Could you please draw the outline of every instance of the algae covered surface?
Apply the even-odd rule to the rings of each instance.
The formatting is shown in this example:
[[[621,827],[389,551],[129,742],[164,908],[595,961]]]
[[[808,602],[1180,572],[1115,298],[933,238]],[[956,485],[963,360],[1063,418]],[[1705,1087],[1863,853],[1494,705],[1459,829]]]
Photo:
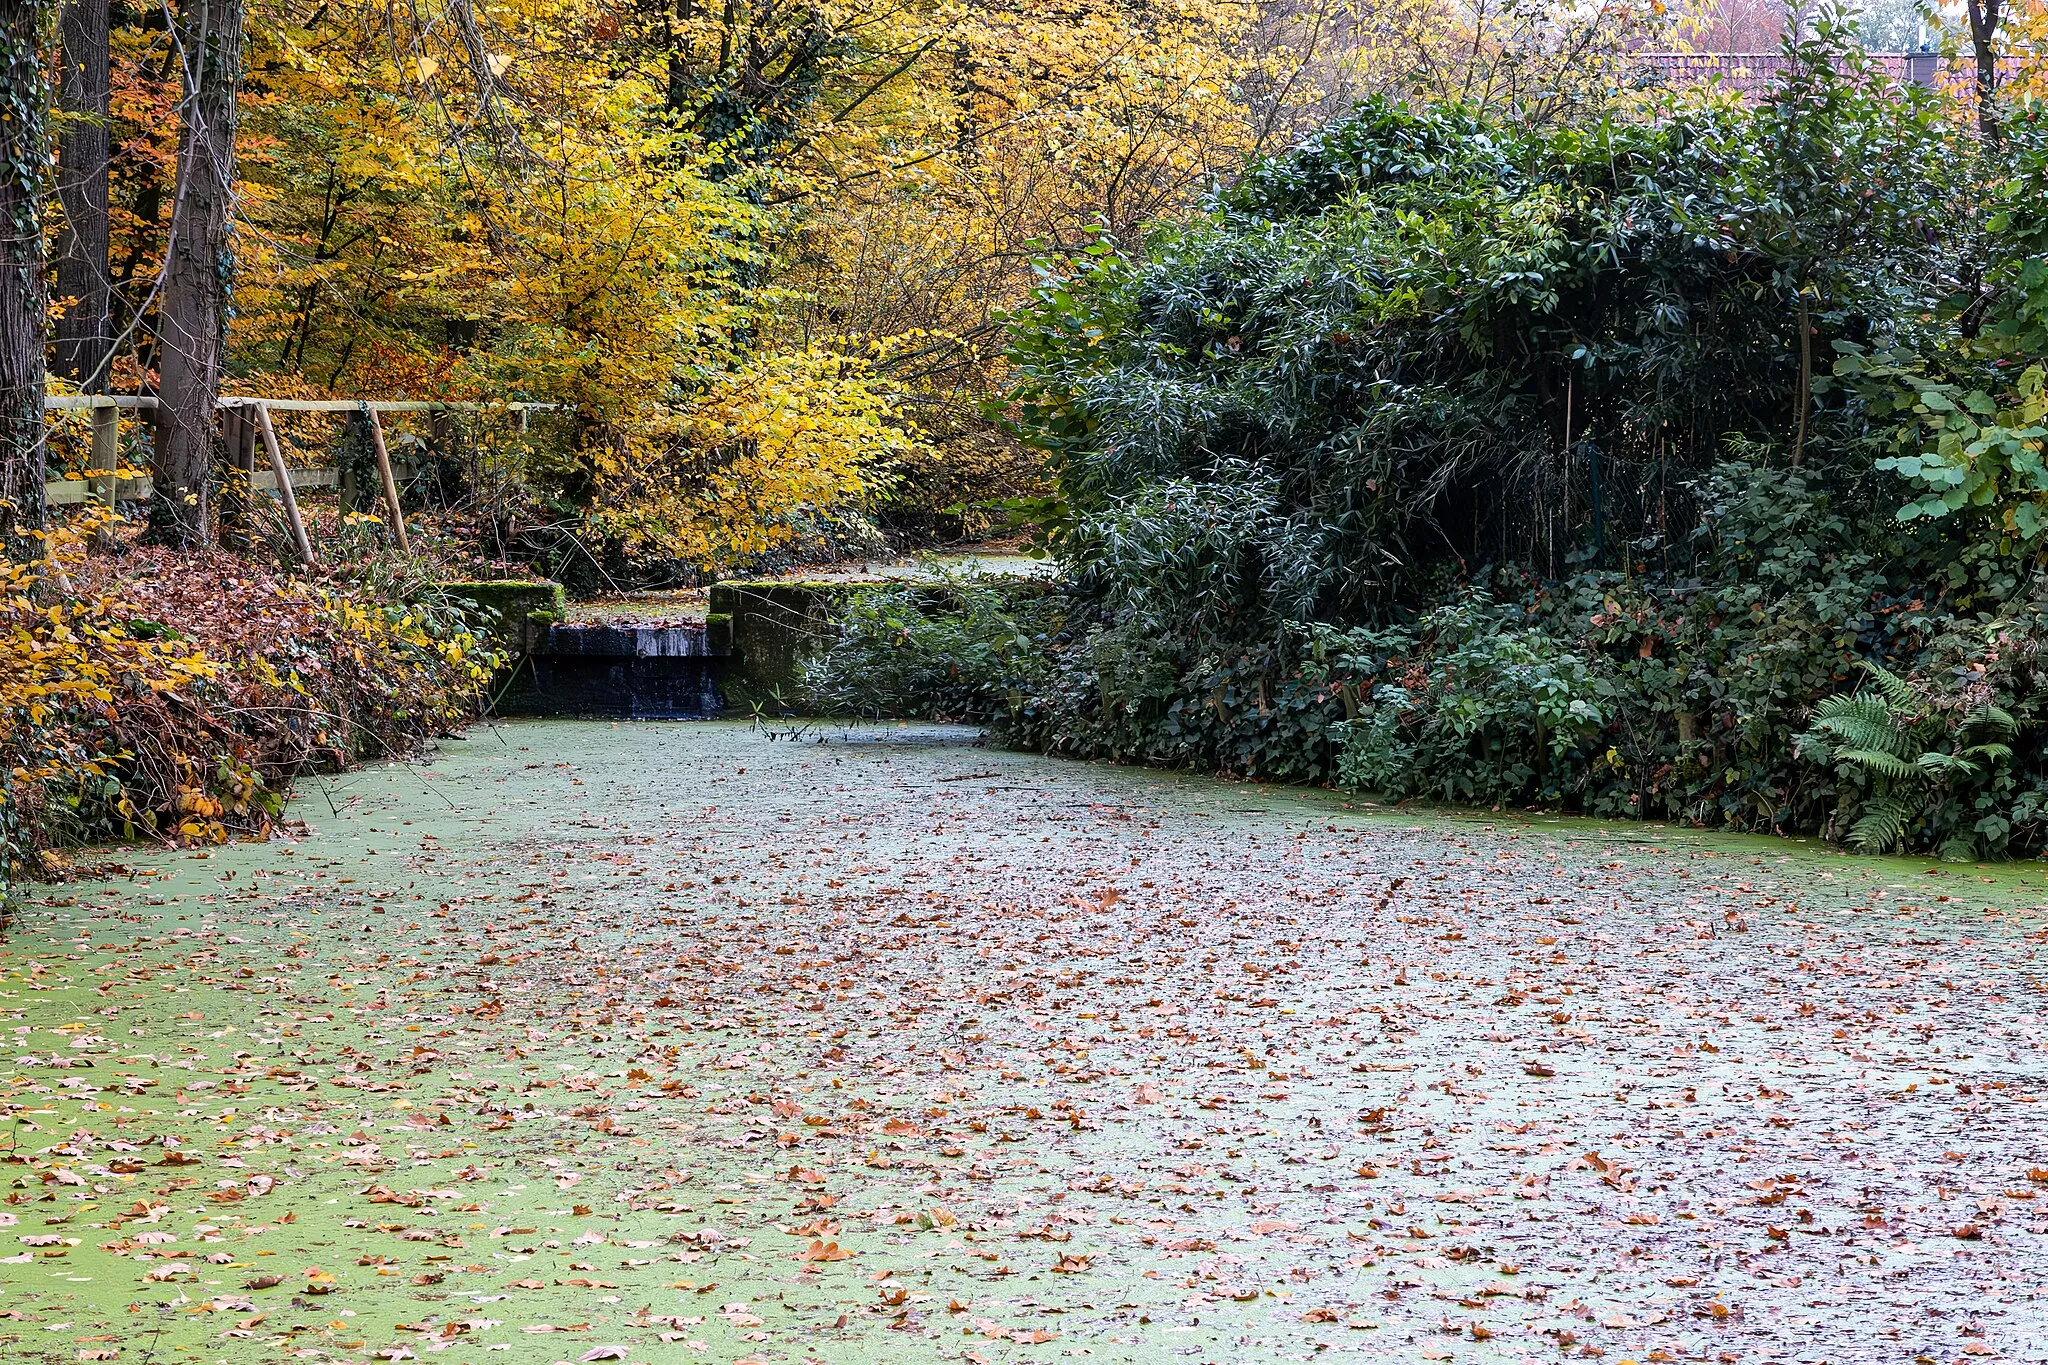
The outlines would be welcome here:
[[[24,908],[1,941],[0,1360],[824,1361],[1271,1360],[1939,1361],[2048,1358],[2048,1209],[2042,872],[1852,859],[1813,848],[1644,827],[1355,810],[1339,798],[993,752],[939,726],[763,734],[741,725],[541,722],[478,730],[419,767],[389,766],[300,792],[303,838],[200,852],[134,852]]]

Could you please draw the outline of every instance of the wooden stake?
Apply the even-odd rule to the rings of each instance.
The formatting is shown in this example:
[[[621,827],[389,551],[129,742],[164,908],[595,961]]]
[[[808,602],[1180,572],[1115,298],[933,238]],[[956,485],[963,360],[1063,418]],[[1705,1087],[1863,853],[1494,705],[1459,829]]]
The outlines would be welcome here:
[[[110,510],[117,505],[119,480],[118,475],[118,408],[110,404],[91,408],[92,432],[89,466],[96,473],[103,471],[106,475],[104,491],[105,500]]]
[[[290,477],[290,472],[284,461],[270,416],[264,404],[255,403],[258,427],[265,443],[278,486],[278,491],[303,563],[309,568],[315,565],[314,554],[302,522]]]
[[[365,402],[363,410],[367,416],[384,497],[389,508],[394,532],[401,552],[410,555],[409,539],[400,507],[394,476],[380,419],[377,410]]]

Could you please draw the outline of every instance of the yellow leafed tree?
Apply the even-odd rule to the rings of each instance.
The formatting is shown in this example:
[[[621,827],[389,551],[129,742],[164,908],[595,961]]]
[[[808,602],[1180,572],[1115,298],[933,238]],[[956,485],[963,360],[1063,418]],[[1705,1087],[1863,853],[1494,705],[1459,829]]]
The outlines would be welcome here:
[[[530,467],[535,496],[597,508],[591,522],[607,533],[629,528],[632,549],[709,566],[786,541],[803,517],[862,498],[890,459],[918,448],[884,385],[856,361],[838,367],[802,344],[778,351],[772,323],[778,293],[762,284],[766,253],[786,213],[763,203],[757,177],[722,165],[721,154],[667,107],[664,87],[644,70],[599,65],[619,31],[601,8],[572,2],[471,9],[457,5],[422,18],[408,45],[355,11],[270,12],[257,67],[264,73],[248,125],[250,226],[234,345],[245,366],[292,371],[331,391],[552,401],[574,412],[573,450]]]

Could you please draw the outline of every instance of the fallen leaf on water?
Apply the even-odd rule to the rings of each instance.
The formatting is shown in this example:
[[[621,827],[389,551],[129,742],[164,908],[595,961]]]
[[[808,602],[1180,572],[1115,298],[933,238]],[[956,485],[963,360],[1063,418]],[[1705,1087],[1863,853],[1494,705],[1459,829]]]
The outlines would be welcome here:
[[[805,1262],[825,1262],[849,1259],[853,1253],[843,1249],[834,1241],[813,1240],[809,1246],[797,1254],[795,1259]]]

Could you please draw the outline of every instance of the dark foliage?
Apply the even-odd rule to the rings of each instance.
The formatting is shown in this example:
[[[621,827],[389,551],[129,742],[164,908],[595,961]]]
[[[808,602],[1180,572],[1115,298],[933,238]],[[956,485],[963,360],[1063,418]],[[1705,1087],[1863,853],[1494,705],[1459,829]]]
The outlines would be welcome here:
[[[2040,317],[2048,315],[2042,121],[2016,110],[1994,146],[1930,95],[1875,80],[1839,27],[1821,24],[1773,100],[1751,107],[1711,102],[1540,130],[1375,103],[1219,195],[1207,214],[1126,251],[1107,241],[1055,262],[1012,330],[1020,431],[1054,454],[1065,502],[1047,524],[1074,594],[1037,688],[987,717],[1030,747],[1369,789],[1390,797],[1544,806],[1782,831],[1820,831],[1965,856],[2039,848],[2048,772],[2040,694],[2042,509]],[[1890,749],[1844,741],[1841,696],[1883,681],[1883,714],[1860,702],[1853,715],[1902,736]]]

